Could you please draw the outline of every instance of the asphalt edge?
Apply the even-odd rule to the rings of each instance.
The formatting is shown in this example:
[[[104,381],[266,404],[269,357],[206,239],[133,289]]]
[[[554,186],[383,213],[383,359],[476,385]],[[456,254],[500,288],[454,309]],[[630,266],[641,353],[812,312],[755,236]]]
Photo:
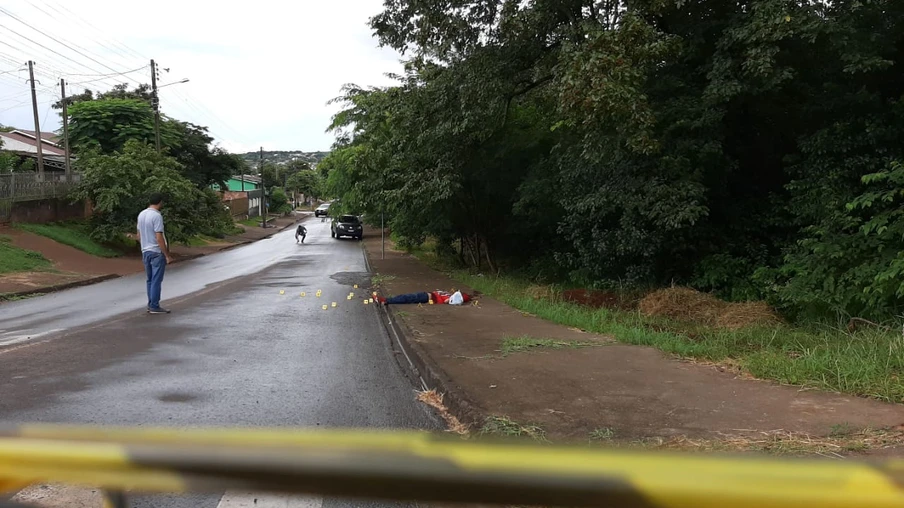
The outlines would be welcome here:
[[[0,304],[6,299],[12,299],[36,295],[41,295],[58,292],[69,289],[86,286],[122,277],[117,274],[108,274],[79,281],[40,288],[10,293],[3,293],[0,297]]]
[[[413,334],[407,325],[395,315],[390,306],[375,304],[376,312],[391,340],[394,338],[399,350],[405,357],[412,373],[419,380],[423,390],[433,390],[442,395],[443,403],[452,415],[456,417],[460,422],[471,428],[478,426],[483,422],[485,416],[468,398],[464,392],[430,357],[429,353],[413,339]],[[366,247],[362,245],[364,253],[366,270],[370,273],[374,273],[370,264],[369,253]]]

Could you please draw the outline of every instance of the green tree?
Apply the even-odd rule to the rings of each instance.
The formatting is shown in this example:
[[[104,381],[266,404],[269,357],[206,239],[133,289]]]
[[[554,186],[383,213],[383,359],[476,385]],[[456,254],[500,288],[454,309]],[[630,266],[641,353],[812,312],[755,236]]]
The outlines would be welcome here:
[[[322,192],[322,183],[319,174],[309,169],[296,172],[287,179],[286,189],[298,194],[303,194],[307,197],[320,197]]]
[[[160,154],[152,147],[135,140],[125,141],[122,150],[107,154],[96,151],[88,151],[81,155],[76,163],[76,169],[82,172],[82,179],[71,197],[77,200],[90,200],[94,205],[94,212],[90,220],[92,238],[102,242],[111,242],[126,233],[134,232],[136,215],[146,207],[148,197],[153,193],[163,193],[165,201],[163,212],[166,221],[167,237],[171,242],[184,242],[196,234],[220,235],[232,221],[216,194],[208,189],[200,190],[180,173],[181,166],[174,158]]]
[[[74,152],[79,153],[86,150],[96,149],[104,153],[112,153],[121,150],[127,141],[136,140],[145,143],[154,143],[155,137],[153,110],[148,103],[137,99],[106,99],[80,102],[72,105],[69,109],[69,142]],[[174,129],[161,126],[161,139],[168,147],[177,144],[178,134]]]

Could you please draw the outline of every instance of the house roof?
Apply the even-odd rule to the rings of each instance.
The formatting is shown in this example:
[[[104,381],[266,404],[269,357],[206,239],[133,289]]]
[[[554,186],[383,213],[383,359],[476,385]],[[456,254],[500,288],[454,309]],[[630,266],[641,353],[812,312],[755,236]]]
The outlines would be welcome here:
[[[53,144],[58,145],[61,140],[60,136],[52,132],[42,132],[41,137],[44,142],[48,142]],[[32,139],[36,139],[36,135],[35,131],[31,130],[21,129],[15,129],[13,132],[22,134]]]
[[[0,139],[2,139],[2,149],[13,152],[33,153],[37,154],[37,143],[34,134],[30,136],[23,134],[20,130],[9,132],[0,132]],[[65,155],[64,150],[60,148],[54,143],[46,139],[42,139],[42,150],[43,154]],[[44,137],[42,132],[42,138]]]
[[[230,178],[235,180],[242,181],[243,177],[245,182],[251,183],[260,184],[262,180],[259,176],[249,175],[235,175]]]

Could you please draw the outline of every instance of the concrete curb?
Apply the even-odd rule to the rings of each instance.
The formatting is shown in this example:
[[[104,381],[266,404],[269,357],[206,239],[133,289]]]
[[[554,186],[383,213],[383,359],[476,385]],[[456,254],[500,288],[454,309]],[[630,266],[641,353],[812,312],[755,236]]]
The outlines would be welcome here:
[[[404,322],[398,319],[391,307],[377,304],[376,311],[391,340],[398,345],[399,350],[405,357],[412,372],[420,382],[422,389],[428,390],[432,389],[443,395],[443,402],[451,414],[468,427],[480,426],[486,416],[477,409],[464,392],[450,377],[446,375],[430,357],[426,350],[413,339],[413,334]],[[362,246],[365,256],[365,265],[369,273],[373,273],[367,249]]]
[[[65,290],[94,284],[122,277],[121,275],[113,274],[109,274],[74,282],[29,290],[3,294],[3,297],[11,298],[23,297],[33,295],[53,293]]]

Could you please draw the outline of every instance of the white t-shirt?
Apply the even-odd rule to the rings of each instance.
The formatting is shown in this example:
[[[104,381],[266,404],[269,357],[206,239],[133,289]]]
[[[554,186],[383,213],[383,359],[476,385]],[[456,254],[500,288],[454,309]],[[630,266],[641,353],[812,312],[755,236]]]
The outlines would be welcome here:
[[[164,225],[163,218],[160,212],[152,208],[147,208],[139,214],[137,222],[137,230],[140,236],[141,252],[162,252],[156,238],[156,233],[164,233]]]

